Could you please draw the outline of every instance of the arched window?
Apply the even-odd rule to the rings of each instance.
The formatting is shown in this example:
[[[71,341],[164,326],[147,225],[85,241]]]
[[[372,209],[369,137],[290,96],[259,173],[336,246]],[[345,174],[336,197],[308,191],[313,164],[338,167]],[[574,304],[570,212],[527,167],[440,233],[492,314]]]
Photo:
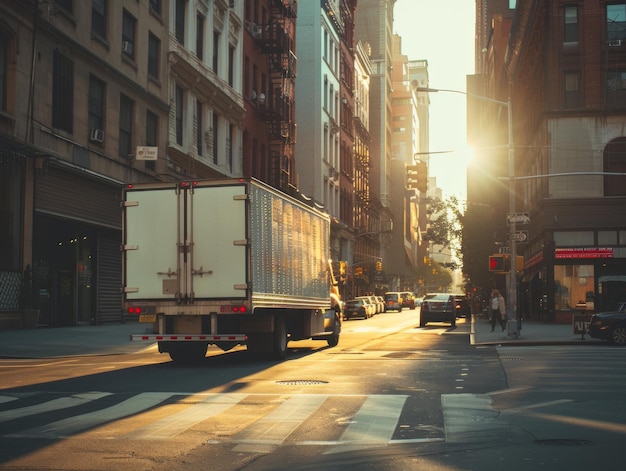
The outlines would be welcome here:
[[[608,143],[604,151],[604,172],[626,173],[626,137],[620,137]],[[626,196],[626,175],[604,175],[604,196]]]

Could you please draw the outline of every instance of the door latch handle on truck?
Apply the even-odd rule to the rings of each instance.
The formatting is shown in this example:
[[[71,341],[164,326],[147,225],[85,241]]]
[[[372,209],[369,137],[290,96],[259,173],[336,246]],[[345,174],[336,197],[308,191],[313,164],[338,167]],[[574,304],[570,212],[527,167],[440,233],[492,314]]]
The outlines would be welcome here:
[[[212,270],[204,271],[202,266],[197,270],[193,269],[191,270],[193,275],[200,275],[201,278],[204,274],[206,274],[210,275],[214,273],[213,272]]]
[[[157,272],[158,275],[167,275],[168,277],[168,278],[176,275],[177,274],[176,272],[171,270],[172,269],[168,267],[168,271],[166,272]]]

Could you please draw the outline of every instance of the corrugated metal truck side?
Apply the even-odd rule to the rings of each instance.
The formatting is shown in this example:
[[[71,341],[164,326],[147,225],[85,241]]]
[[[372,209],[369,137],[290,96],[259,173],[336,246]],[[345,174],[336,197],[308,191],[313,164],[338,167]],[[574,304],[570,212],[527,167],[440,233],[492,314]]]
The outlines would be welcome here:
[[[167,352],[174,361],[189,362],[204,358],[209,344],[226,350],[245,344],[250,352],[269,354],[281,359],[286,355],[288,341],[312,338],[326,340],[331,347],[338,343],[341,326],[341,304],[331,290],[334,279],[329,264],[330,223],[328,215],[255,180],[246,179],[128,185],[123,194],[123,288],[125,309],[154,326],[151,333],[133,335],[133,340],[157,341],[161,352]]]

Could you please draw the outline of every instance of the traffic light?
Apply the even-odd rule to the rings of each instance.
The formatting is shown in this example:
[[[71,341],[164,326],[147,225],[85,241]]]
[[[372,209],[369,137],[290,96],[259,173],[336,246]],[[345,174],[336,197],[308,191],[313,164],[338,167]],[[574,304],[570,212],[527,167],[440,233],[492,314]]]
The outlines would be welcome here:
[[[489,256],[489,271],[493,272],[504,273],[510,271],[510,256],[505,254],[496,254]]]
[[[383,266],[382,261],[377,261],[376,264],[376,271],[381,272],[383,268]]]
[[[422,161],[416,163],[417,171],[417,188],[421,193],[426,193],[428,188],[428,171],[426,162],[420,162]]]
[[[408,165],[406,168],[406,185],[407,189],[412,190],[418,189],[418,169],[417,165]]]
[[[407,190],[416,189],[422,192],[427,192],[428,182],[427,167],[426,162],[417,161],[415,165],[409,165],[406,167],[407,175]]]

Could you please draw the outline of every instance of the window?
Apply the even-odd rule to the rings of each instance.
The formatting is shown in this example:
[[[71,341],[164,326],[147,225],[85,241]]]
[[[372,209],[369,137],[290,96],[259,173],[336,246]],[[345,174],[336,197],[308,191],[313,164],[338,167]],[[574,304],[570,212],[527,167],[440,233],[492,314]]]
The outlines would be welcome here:
[[[578,7],[573,5],[565,5],[564,8],[564,24],[563,43],[569,43],[578,42]]]
[[[196,121],[197,125],[196,138],[197,156],[203,156],[203,131],[204,127],[203,122],[203,103],[199,99],[196,103]]]
[[[565,73],[564,78],[564,107],[568,109],[579,108],[579,73]]]
[[[594,265],[556,265],[554,268],[554,286],[555,310],[570,310],[577,309],[576,305],[585,302],[594,292]]]
[[[55,4],[60,7],[67,12],[71,14],[73,13],[73,4],[72,0],[55,0]]]
[[[105,82],[92,75],[91,75],[89,80],[88,113],[88,124],[89,132],[94,129],[104,130],[105,93]]]
[[[216,166],[218,163],[218,142],[219,144],[218,135],[218,114],[215,112],[213,112],[212,120],[213,122],[213,138],[212,142],[213,152],[213,162]]]
[[[182,88],[176,85],[175,96],[175,101],[176,105],[175,116],[176,142],[177,145],[182,146],[183,144],[183,127],[184,105],[184,94]]]
[[[228,82],[231,87],[233,86],[234,80],[234,72],[235,52],[235,48],[231,45],[229,45],[228,67]]]
[[[7,65],[8,63],[8,53],[9,41],[7,37],[0,32],[0,111],[7,111],[8,89],[8,79],[7,75],[8,69]]]
[[[204,33],[204,27],[205,19],[202,15],[198,14],[196,21],[196,55],[202,62],[203,58]]]
[[[53,56],[53,73],[52,96],[52,126],[69,133],[73,133],[73,91],[74,87],[73,66],[73,62],[66,57],[57,50],[55,50]]]
[[[616,70],[611,70],[607,71],[607,77],[606,104],[614,106],[626,106],[626,69],[620,69]]]
[[[122,94],[120,97],[119,120],[119,156],[125,158],[132,154],[132,130],[134,102],[128,97]]]
[[[146,146],[158,146],[158,125],[159,119],[157,114],[147,109],[146,116]]]
[[[161,14],[162,4],[161,0],[149,0],[149,7],[150,11],[160,16]]]
[[[148,109],[146,112],[146,146],[158,147],[158,126],[159,120],[158,115]],[[144,163],[146,168],[151,170],[155,170],[156,165],[155,161],[147,160]]]
[[[218,73],[219,55],[219,50],[220,34],[218,31],[214,31],[213,38],[213,51],[212,64],[213,70],[217,75]]]
[[[610,41],[622,40],[626,39],[626,4],[613,4],[606,6],[607,20],[607,40]]]
[[[125,10],[123,11],[122,38],[122,53],[131,58],[135,57],[134,49],[135,41],[135,33],[136,19]]]
[[[148,72],[149,76],[155,79],[159,79],[159,62],[160,40],[153,33],[149,33],[148,52]]]
[[[102,38],[106,38],[106,14],[107,0],[92,0],[92,22],[91,29],[91,33]]]
[[[234,162],[233,157],[233,147],[234,143],[233,142],[235,134],[235,128],[232,124],[230,125],[229,126],[229,134],[227,146],[227,153],[228,157],[229,169],[232,174],[233,171],[233,166]]]
[[[608,143],[604,151],[604,172],[609,172],[622,173],[626,172],[626,137],[620,137]],[[604,196],[626,196],[626,176],[616,175],[604,175]]]
[[[175,35],[177,40],[180,44],[184,46],[185,34],[184,36],[185,28],[185,10],[186,0],[176,0],[175,23]]]

